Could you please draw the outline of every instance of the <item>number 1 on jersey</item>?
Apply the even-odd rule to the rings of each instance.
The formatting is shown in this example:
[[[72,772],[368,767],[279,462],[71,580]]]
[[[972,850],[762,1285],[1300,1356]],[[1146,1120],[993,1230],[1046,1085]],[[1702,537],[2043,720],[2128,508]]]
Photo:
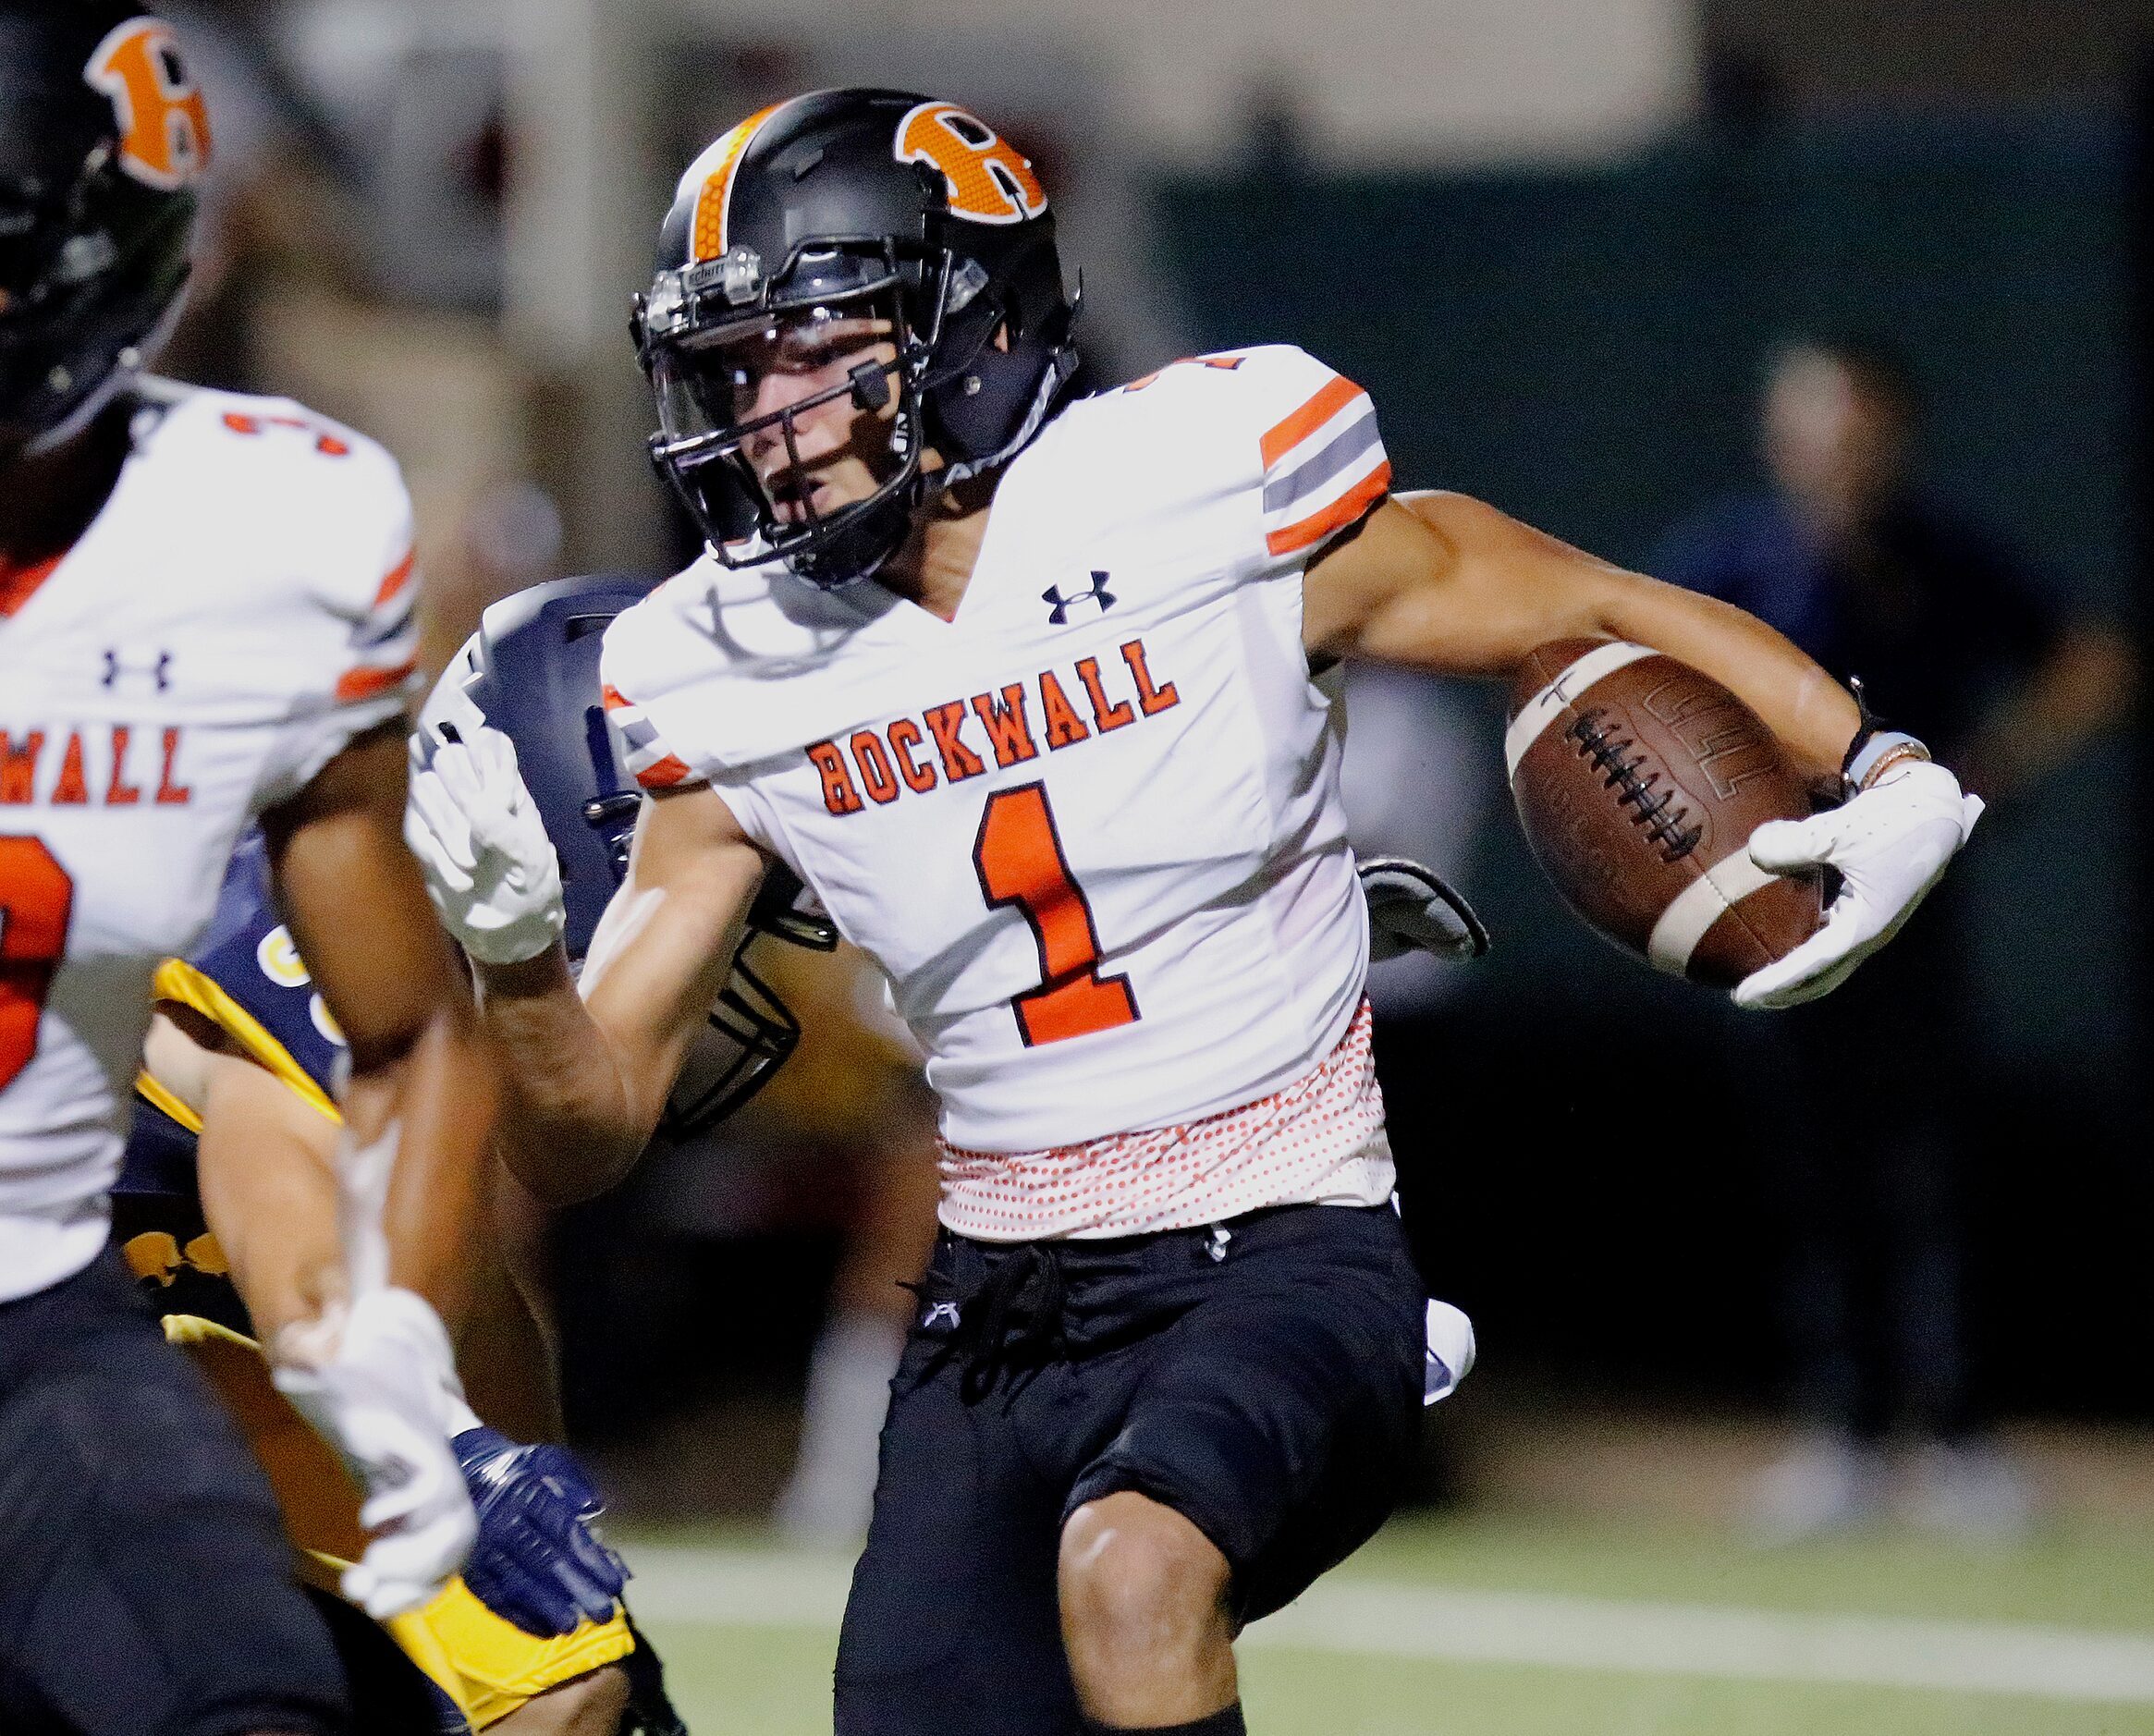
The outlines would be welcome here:
[[[1042,985],[1012,997],[1011,1006],[1027,1047],[1097,1032],[1135,1021],[1141,1016],[1126,976],[1099,975],[1100,947],[1090,908],[1070,872],[1042,782],[1035,782],[996,792],[987,801],[973,854],[982,890],[990,907],[1019,906],[1034,935],[1041,958]]]
[[[0,1091],[22,1071],[35,1053],[44,999],[64,954],[73,899],[73,882],[41,839],[24,836],[0,836]]]

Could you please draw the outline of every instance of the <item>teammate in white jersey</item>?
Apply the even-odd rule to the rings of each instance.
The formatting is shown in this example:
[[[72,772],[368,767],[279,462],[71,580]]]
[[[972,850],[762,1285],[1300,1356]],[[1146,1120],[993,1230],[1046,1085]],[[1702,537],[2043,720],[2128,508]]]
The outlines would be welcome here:
[[[402,709],[413,661],[411,519],[401,480],[378,447],[288,403],[168,389],[138,377],[178,306],[211,121],[168,28],[123,6],[0,2],[0,1726],[32,1730],[311,1733],[342,1728],[342,1682],[326,1632],[298,1592],[267,1486],[193,1370],[166,1344],[107,1246],[108,1207],[158,962],[189,946],[210,916],[238,834],[259,819],[287,916],[349,1040],[344,1264],[275,1346],[279,1381],[361,1478],[372,1540],[346,1585],[377,1615],[412,1606],[454,1569],[471,1537],[471,1510],[445,1434],[456,1381],[434,1299],[453,1304],[492,1114],[495,1071],[398,830],[403,793]]]
[[[520,1143],[590,1178],[631,1162],[726,964],[743,906],[774,860],[795,871],[886,972],[944,1105],[944,1228],[885,1429],[882,1481],[836,1665],[839,1732],[1241,1730],[1232,1636],[1358,1546],[1389,1512],[1410,1459],[1422,1389],[1422,1290],[1399,1229],[1363,996],[1369,936],[1340,808],[1332,666],[1355,655],[1444,673],[1503,677],[1543,642],[1592,634],[1651,643],[1720,678],[1756,708],[1838,810],[1752,844],[1768,868],[1836,867],[1844,886],[1824,934],[1737,991],[1747,1006],[1821,993],[1891,932],[1960,846],[1971,819],[1954,779],[1908,742],[1868,743],[1851,695],[1750,617],[1604,565],[1456,495],[1396,498],[1368,397],[1301,351],[1267,348],[1194,359],[1094,398],[1065,404],[1075,353],[1046,195],[1030,164],[981,120],[950,104],[886,91],[799,97],[734,128],[683,178],[637,332],[663,422],[653,451],[709,536],[707,555],[607,631],[604,700],[647,790],[631,862],[576,992],[554,940],[559,909],[510,758],[496,737],[446,748],[416,785],[410,832],[449,923],[481,963],[487,1018],[509,1048]]]

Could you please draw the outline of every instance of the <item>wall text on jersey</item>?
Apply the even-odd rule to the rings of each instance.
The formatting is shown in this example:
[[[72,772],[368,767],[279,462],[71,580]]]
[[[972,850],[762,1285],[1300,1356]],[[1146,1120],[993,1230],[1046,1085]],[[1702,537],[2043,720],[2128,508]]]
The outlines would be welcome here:
[[[177,726],[139,731],[124,724],[67,729],[31,727],[18,734],[0,728],[0,806],[31,805],[129,807],[147,801],[161,805],[185,805],[192,801],[192,789],[180,780],[178,766],[186,731]]]

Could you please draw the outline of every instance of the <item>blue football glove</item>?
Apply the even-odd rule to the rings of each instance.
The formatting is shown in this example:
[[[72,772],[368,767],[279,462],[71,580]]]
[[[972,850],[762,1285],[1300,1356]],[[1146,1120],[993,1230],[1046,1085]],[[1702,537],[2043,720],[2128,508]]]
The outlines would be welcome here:
[[[543,1637],[566,1636],[584,1620],[606,1620],[630,1575],[621,1558],[599,1539],[590,1523],[604,1505],[581,1467],[566,1449],[553,1445],[520,1446],[488,1426],[465,1429],[451,1440],[478,1518],[478,1536],[461,1573],[467,1586],[487,1608],[525,1632]]]

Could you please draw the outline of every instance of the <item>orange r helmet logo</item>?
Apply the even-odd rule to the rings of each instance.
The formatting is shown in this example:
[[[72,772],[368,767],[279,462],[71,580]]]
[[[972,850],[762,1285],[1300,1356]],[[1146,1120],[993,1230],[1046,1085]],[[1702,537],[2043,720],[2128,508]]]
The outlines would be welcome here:
[[[1047,196],[1029,161],[976,117],[954,104],[931,101],[911,109],[898,126],[893,153],[900,162],[926,162],[940,171],[947,184],[949,213],[972,221],[995,225],[1015,224],[1041,215],[1047,209]]]
[[[211,136],[206,103],[182,61],[171,29],[160,19],[143,15],[116,27],[102,40],[84,69],[85,80],[113,102],[120,129],[119,163],[132,177],[162,191],[176,191],[197,181],[210,160]]]

